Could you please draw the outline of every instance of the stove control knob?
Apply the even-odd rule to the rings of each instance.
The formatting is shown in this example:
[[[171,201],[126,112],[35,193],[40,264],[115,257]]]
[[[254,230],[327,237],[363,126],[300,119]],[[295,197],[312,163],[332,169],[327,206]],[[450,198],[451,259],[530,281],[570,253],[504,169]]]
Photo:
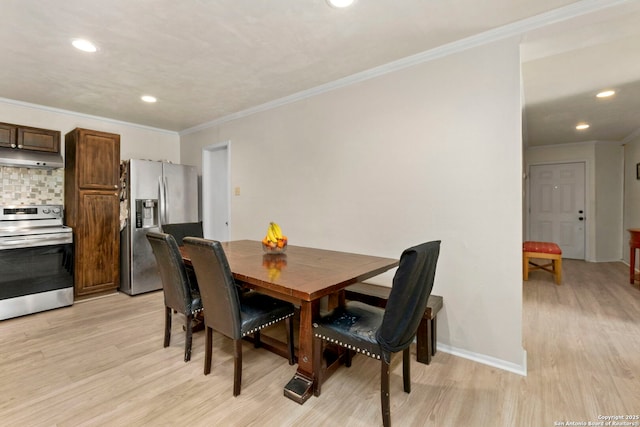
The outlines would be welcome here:
[[[42,211],[44,214],[48,214],[50,212],[49,208],[43,208]]]
[[[60,208],[53,208],[53,213],[56,214],[60,214],[61,211]]]

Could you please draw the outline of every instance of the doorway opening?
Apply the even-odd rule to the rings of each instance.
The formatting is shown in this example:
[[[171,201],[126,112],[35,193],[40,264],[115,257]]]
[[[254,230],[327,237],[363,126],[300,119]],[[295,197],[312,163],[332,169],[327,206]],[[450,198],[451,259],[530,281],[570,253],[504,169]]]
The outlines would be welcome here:
[[[231,204],[230,195],[230,140],[220,143],[204,147],[202,153],[202,200],[203,222],[203,233],[205,238],[223,241],[230,241],[230,208]]]

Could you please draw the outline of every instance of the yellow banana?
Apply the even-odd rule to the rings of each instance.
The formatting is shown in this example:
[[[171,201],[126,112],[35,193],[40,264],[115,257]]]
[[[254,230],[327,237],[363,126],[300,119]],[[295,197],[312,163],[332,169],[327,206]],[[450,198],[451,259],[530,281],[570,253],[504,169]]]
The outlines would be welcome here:
[[[277,238],[272,227],[269,227],[267,233],[267,239],[271,242],[275,243],[277,242]]]
[[[278,239],[282,239],[283,237],[283,235],[280,226],[276,223],[275,222],[271,222],[270,225],[270,229],[273,229],[273,232],[276,238]]]

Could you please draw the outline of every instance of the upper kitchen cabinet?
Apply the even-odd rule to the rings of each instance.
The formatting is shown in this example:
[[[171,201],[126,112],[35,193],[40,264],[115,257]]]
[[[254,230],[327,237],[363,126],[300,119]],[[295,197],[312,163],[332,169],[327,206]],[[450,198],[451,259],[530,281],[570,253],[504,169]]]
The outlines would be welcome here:
[[[4,123],[0,123],[0,147],[12,148],[12,145],[16,145],[17,126],[9,124]]]
[[[60,131],[36,128],[6,123],[0,123],[0,147],[25,150],[58,153],[60,152]]]
[[[65,135],[65,147],[74,146],[75,150],[65,150],[67,164],[73,163],[76,167],[75,176],[77,187],[84,189],[96,189],[113,190],[119,188],[120,173],[119,169],[120,159],[120,135],[78,128]],[[83,160],[76,162],[76,158]]]

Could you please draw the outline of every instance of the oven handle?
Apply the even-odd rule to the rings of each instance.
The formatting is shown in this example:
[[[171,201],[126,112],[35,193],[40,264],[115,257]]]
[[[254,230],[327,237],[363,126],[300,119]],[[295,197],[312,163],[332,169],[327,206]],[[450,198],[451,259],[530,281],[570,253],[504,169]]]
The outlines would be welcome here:
[[[27,238],[22,238],[18,239],[12,238],[0,239],[0,250],[6,249],[23,248],[42,246],[58,245],[63,244],[68,244],[72,243],[72,237],[68,235],[62,235],[54,236],[50,235],[44,236],[31,236]]]

